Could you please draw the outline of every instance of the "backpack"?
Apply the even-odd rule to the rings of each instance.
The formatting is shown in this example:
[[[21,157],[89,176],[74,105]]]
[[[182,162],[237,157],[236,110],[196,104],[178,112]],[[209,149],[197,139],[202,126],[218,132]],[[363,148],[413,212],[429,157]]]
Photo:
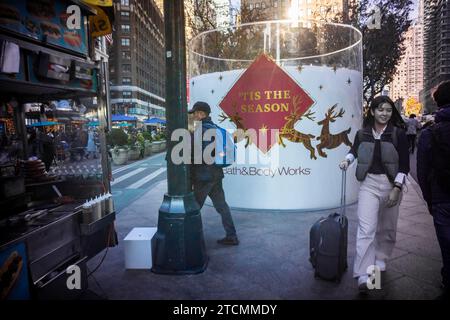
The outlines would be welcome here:
[[[432,174],[435,180],[441,189],[445,191],[450,193],[450,139],[448,135],[446,137],[442,129],[445,125],[448,126],[447,132],[450,132],[450,122],[439,122],[431,127],[432,141],[432,165],[433,171],[438,174]]]
[[[214,165],[218,167],[223,168],[230,166],[235,162],[236,156],[236,146],[233,138],[231,134],[225,129],[215,124],[209,124],[205,126],[208,129],[216,129],[215,136],[215,142]]]

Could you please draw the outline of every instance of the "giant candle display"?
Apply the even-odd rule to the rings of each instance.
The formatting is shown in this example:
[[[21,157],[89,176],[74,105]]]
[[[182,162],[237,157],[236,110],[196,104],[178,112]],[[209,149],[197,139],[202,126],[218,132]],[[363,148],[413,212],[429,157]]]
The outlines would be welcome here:
[[[237,128],[242,130],[238,136],[237,151],[238,157],[236,163],[224,169],[225,178],[223,182],[227,201],[234,208],[278,210],[310,210],[336,207],[340,205],[341,173],[338,166],[349,150],[362,119],[362,79],[360,53],[360,34],[351,27],[333,24],[315,28],[291,28],[291,22],[275,22],[244,25],[240,28],[250,28],[255,35],[262,33],[263,38],[250,39],[248,45],[261,46],[263,50],[245,51],[245,59],[235,59],[222,56],[216,57],[199,52],[199,42],[204,49],[205,36],[210,37],[212,32],[191,41],[191,69],[189,82],[190,106],[197,101],[206,101],[212,108],[212,120],[233,133]],[[329,52],[323,52],[328,49],[320,45],[320,36],[331,29],[336,34],[341,35],[345,32],[351,32],[352,36],[347,35],[344,42],[348,46]],[[301,46],[302,32],[315,32],[320,55],[304,57],[295,55]],[[354,177],[354,165],[347,174],[347,204],[356,201],[358,185]],[[282,50],[280,43],[286,43],[286,29],[297,37],[293,47]],[[265,36],[273,31],[274,35],[269,39]]]

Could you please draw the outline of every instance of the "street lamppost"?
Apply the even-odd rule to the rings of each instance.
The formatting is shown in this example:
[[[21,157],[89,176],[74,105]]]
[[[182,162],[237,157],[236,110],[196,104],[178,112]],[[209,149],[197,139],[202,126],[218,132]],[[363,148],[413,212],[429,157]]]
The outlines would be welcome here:
[[[192,191],[189,174],[189,168],[187,164],[174,165],[170,155],[173,147],[177,142],[170,139],[172,132],[176,129],[183,128],[187,130],[186,72],[185,48],[184,11],[183,0],[164,0],[165,26],[166,78],[166,104],[168,137],[167,168],[168,191],[164,196],[163,202],[159,210],[158,229],[152,240],[152,258],[153,264],[152,271],[156,273],[171,274],[190,274],[203,272],[207,266],[208,259],[205,248],[200,208],[195,199]]]

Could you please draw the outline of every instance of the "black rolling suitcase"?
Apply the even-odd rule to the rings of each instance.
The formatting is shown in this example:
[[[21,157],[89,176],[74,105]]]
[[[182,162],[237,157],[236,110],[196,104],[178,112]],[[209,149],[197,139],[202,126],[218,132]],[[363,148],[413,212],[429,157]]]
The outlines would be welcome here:
[[[312,227],[310,231],[310,261],[315,269],[315,277],[332,281],[340,282],[342,275],[348,267],[347,262],[347,248],[348,226],[348,221],[345,215],[346,178],[346,171],[342,169],[341,196],[341,204],[340,213],[333,213],[326,217],[319,219]]]

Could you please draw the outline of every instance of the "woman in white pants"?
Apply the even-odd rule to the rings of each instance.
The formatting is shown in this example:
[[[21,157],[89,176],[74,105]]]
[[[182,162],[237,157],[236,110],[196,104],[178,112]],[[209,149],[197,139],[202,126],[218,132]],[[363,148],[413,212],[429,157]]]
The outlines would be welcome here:
[[[353,276],[358,279],[358,288],[362,293],[367,291],[368,272],[370,272],[370,267],[377,266],[381,272],[386,270],[386,261],[390,256],[395,245],[399,205],[402,197],[401,193],[406,176],[409,171],[409,163],[408,142],[405,131],[405,125],[392,100],[386,96],[379,96],[372,101],[369,112],[364,120],[363,128],[356,134],[354,143],[346,157],[339,165],[342,170],[346,170],[353,161],[357,159],[356,178],[361,182],[358,199],[358,224],[356,248]]]

